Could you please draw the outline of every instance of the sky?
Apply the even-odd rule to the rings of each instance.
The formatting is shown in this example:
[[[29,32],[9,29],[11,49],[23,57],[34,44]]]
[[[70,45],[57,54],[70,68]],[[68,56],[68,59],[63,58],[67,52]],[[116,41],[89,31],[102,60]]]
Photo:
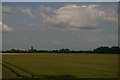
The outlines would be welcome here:
[[[2,5],[2,49],[4,50],[13,49],[11,48],[18,49],[27,49],[31,47],[32,46],[37,49],[44,49],[51,50],[55,49],[68,48],[72,50],[90,50],[100,46],[109,46],[109,47],[118,45],[118,7],[117,2],[98,2],[100,3],[94,2],[20,2],[3,2]]]
[[[0,0],[3,2],[118,2],[120,0]]]

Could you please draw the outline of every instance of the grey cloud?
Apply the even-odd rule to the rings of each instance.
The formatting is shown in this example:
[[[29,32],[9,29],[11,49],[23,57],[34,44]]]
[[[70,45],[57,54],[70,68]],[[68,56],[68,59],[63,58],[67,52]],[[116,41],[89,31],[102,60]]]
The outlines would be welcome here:
[[[118,26],[116,25],[117,23],[117,13],[113,10],[109,12],[104,11],[98,8],[100,7],[97,5],[84,5],[80,6],[74,5],[66,5],[56,10],[53,9],[48,7],[41,7],[39,10],[39,14],[41,14],[43,16],[45,24],[48,24],[50,27],[50,25],[56,27],[71,29],[96,29],[100,27],[101,25],[101,23],[107,22],[107,24],[114,26]]]
[[[49,27],[52,26],[58,28],[62,28],[72,30],[87,29],[91,30],[101,28],[99,27],[104,26],[104,23],[109,25],[112,26],[117,26],[118,21],[117,17],[118,17],[116,12],[113,10],[107,11],[100,9],[98,5],[93,4],[89,5],[82,5],[80,6],[72,4],[66,4],[68,5],[64,5],[64,6],[57,9],[54,9],[50,7],[42,6],[41,6],[35,10],[33,10],[29,8],[15,7],[3,6],[3,15],[4,13],[6,14],[10,14],[21,13],[27,15],[31,17],[35,16],[39,16],[43,18],[42,22],[43,21],[44,22],[43,25],[45,24],[46,25]],[[33,14],[34,12],[34,16]]]

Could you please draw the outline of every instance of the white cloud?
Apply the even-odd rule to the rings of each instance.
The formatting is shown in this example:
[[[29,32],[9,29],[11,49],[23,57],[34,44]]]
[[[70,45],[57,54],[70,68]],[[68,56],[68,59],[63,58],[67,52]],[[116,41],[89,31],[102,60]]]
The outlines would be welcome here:
[[[49,26],[53,26],[59,28],[67,29],[71,30],[88,29],[96,29],[101,27],[102,26],[106,26],[106,25],[103,24],[107,24],[107,26],[116,26],[118,27],[117,25],[118,21],[117,14],[114,10],[109,11],[100,9],[100,6],[94,4],[88,5],[80,5],[82,6],[73,4],[66,4],[68,5],[64,5],[64,6],[57,9],[54,9],[49,7],[41,6],[37,9],[36,10],[32,10],[31,8],[13,7],[3,6],[3,13],[12,14],[19,13],[30,16],[31,17],[36,16],[38,17],[39,15],[41,19],[42,16],[44,23],[42,23]]]
[[[4,6],[3,5],[2,10],[3,14],[16,14],[20,13],[21,14],[25,14],[25,15],[33,17],[33,14],[31,9],[29,8],[16,7]]]
[[[2,31],[5,32],[10,32],[14,30],[14,28],[9,26],[5,24],[2,24]]]
[[[54,15],[55,15],[55,10],[49,7],[41,6],[35,11],[36,14],[44,18],[45,19],[46,19]]]
[[[26,9],[22,9],[22,11],[23,13],[32,17],[33,17],[33,16],[32,12],[30,8],[24,8]]]
[[[12,14],[15,10],[14,11],[11,7],[5,6],[4,7],[3,5],[2,10],[3,15],[4,13],[8,14]]]
[[[102,22],[103,23],[106,23],[113,26],[118,26],[116,25],[117,23],[117,13],[113,10],[109,12],[104,11],[98,8],[100,7],[97,5],[84,5],[80,6],[76,5],[66,5],[56,10],[46,7],[48,8],[48,9],[47,11],[45,6],[44,8],[43,6],[41,11],[40,9],[40,15],[41,13],[43,17],[44,15],[44,20],[45,24],[47,24],[53,26],[62,28],[66,28],[74,30],[83,29],[95,29],[101,27],[99,26],[103,26]],[[53,14],[52,16],[51,16],[47,14],[46,13],[46,12],[50,14]],[[52,10],[52,13],[51,12]]]

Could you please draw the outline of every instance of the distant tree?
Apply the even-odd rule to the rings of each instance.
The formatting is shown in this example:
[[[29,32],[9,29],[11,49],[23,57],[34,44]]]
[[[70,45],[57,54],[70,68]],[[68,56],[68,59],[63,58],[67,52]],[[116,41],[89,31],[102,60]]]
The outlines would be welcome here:
[[[120,50],[120,47],[118,46],[113,46],[110,48],[106,46],[102,46],[97,48],[93,50],[77,51],[73,50],[71,52],[71,50],[67,48],[63,48],[58,50],[49,50],[51,51],[47,50],[38,50],[33,48],[33,46],[31,46],[31,48],[27,50],[18,50],[14,49],[3,51],[1,52],[4,53],[73,53],[71,54],[76,53],[106,53],[115,54],[119,54]]]
[[[59,53],[59,50],[52,50],[52,53]]]
[[[113,53],[114,53],[118,54],[120,50],[120,47],[116,46],[114,46],[110,48],[110,52]]]
[[[95,49],[94,48],[94,52],[99,53],[110,53],[110,48],[106,46],[102,46],[100,47],[99,47]]]
[[[70,49],[66,48],[67,49],[60,49],[59,52],[62,53],[70,53]]]
[[[99,47],[95,49],[94,50],[95,53],[106,53],[119,54],[120,48],[120,47],[116,46],[114,46],[110,48],[106,46],[103,47],[102,45],[101,47]]]

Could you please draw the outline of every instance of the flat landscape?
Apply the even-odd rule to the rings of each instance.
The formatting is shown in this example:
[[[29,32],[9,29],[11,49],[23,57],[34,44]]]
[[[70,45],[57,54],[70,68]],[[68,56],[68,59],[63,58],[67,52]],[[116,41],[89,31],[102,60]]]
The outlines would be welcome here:
[[[57,54],[53,53],[49,54],[48,53],[40,54],[33,53],[29,54],[30,53],[22,54],[11,54],[7,53],[9,54],[3,54],[2,58],[3,64],[2,74],[3,78],[18,78],[16,77],[32,78],[30,77],[37,78],[55,77],[62,78],[60,77],[79,78],[117,78],[118,76],[118,54],[84,54]]]
[[[68,1],[55,1],[55,2],[47,0],[47,2],[43,1],[43,2],[2,2],[1,6],[2,6],[0,13],[2,12],[2,20],[0,21],[1,29],[2,34],[0,39],[1,43],[0,52],[2,52],[2,56],[0,53],[0,65],[2,68],[0,71],[0,77],[2,74],[2,80],[7,80],[5,79],[12,80],[35,80],[33,79],[42,80],[80,80],[86,78],[90,78],[94,79],[99,78],[109,78],[116,79],[120,76],[118,66],[118,58],[120,50],[120,47],[118,43],[118,26],[119,28],[118,22],[119,22],[118,18],[120,13],[119,6],[118,2],[94,2],[90,2],[72,1],[74,2]]]

